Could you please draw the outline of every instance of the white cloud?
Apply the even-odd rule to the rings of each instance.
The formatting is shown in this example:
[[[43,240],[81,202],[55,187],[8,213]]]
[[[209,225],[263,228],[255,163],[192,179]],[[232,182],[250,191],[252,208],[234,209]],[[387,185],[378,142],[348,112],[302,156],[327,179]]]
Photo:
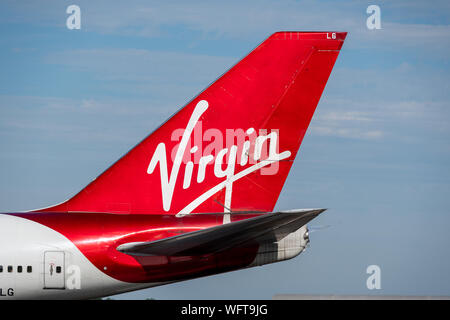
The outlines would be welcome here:
[[[382,139],[388,137],[395,139],[407,139],[411,141],[426,133],[433,134],[443,134],[448,135],[450,131],[450,105],[445,101],[394,100],[381,102],[359,99],[332,99],[328,98],[318,105],[311,127],[311,133],[323,136],[336,136],[346,138],[369,139]]]
[[[186,100],[191,98],[238,61],[232,58],[195,54],[134,49],[114,49],[95,49],[73,50],[52,53],[44,59],[46,63],[63,65],[73,70],[85,72],[86,79],[93,79],[103,87],[111,91],[118,92],[144,95],[173,103],[185,103],[173,97],[182,97]]]
[[[119,143],[129,146],[133,145],[159,126],[161,122],[167,119],[177,106],[153,104],[148,100],[100,98],[94,99],[86,97],[77,99],[49,97],[23,96],[10,96],[0,95],[0,128],[3,138],[11,134],[16,137],[21,137],[28,140],[32,137],[39,137],[39,140],[48,140],[58,143],[69,141],[76,143],[86,143],[93,144],[103,142],[113,145]],[[128,123],[133,123],[132,127]]]
[[[333,112],[328,112],[319,116],[317,120],[322,121],[373,121],[373,119],[371,119],[367,113],[354,111],[345,111],[341,112],[331,111]]]
[[[383,138],[384,134],[381,130],[371,130],[367,131],[363,129],[357,128],[350,128],[334,126],[317,126],[315,125],[310,128],[312,135],[329,136],[335,136],[343,138],[359,139],[368,140],[374,140]]]
[[[366,9],[367,5],[355,0],[342,1],[337,4],[333,1],[295,1],[291,0],[279,1],[260,0],[242,1],[149,1],[140,0],[127,2],[95,1],[78,0],[77,4],[82,10],[82,32],[91,32],[149,37],[156,37],[169,34],[168,28],[182,26],[184,30],[200,32],[204,37],[215,38],[253,39],[262,40],[273,32],[280,30],[328,30],[348,31],[349,35],[346,46],[353,48],[367,47],[377,49],[390,50],[404,47],[425,50],[430,53],[435,53],[437,49],[449,50],[450,46],[450,26],[443,19],[441,24],[431,23],[413,23],[426,16],[430,22],[440,17],[440,12],[431,8],[440,8],[445,11],[448,7],[448,3],[440,2],[435,5],[424,4],[420,1],[405,1],[385,2],[380,5],[382,13],[382,30],[367,30],[366,25],[367,14]],[[65,9],[71,2],[55,0],[43,3],[31,1],[11,2],[8,13],[5,21],[24,22],[64,27],[66,18]]]

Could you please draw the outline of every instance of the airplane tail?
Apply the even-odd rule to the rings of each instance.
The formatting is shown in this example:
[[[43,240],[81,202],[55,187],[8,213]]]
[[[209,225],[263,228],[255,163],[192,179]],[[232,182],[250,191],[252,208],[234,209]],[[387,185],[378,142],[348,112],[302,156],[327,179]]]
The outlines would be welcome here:
[[[253,211],[272,212],[277,200],[346,36],[346,32],[277,32],[268,38],[163,124],[72,198],[58,205],[35,211],[68,212],[102,212],[140,214],[179,214],[239,211]]]

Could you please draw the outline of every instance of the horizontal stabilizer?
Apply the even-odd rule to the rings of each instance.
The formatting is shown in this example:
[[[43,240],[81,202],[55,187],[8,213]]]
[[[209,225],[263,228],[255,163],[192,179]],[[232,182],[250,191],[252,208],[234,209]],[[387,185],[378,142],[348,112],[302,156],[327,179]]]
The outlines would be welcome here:
[[[321,213],[327,209],[298,209],[271,213],[239,221],[221,225],[160,240],[148,242],[135,242],[122,244],[117,247],[117,250],[123,253],[136,256],[145,256],[149,255],[162,256],[184,256],[210,254],[214,253],[238,246],[252,240],[259,242],[272,240],[277,241],[300,228]]]

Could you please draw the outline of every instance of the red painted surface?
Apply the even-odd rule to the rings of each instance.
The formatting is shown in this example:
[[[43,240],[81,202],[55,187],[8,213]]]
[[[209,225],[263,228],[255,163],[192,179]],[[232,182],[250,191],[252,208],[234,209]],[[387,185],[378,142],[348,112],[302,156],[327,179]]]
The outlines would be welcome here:
[[[84,256],[100,270],[115,279],[128,282],[155,282],[185,279],[198,275],[245,267],[253,261],[258,247],[254,245],[224,252],[218,255],[178,257],[155,256],[137,257],[124,254],[116,250],[119,245],[124,243],[157,240],[217,225],[222,223],[223,215],[195,215],[178,218],[172,215],[125,215],[98,213],[21,213],[13,215],[37,222],[50,228],[65,236],[82,252]],[[256,216],[248,214],[232,215],[232,222]]]
[[[71,199],[61,204],[42,210],[49,212],[105,212],[139,214],[176,214],[203,193],[225,180],[215,176],[213,163],[207,164],[205,180],[198,184],[194,177],[189,188],[184,189],[182,185],[186,165],[182,164],[175,185],[170,209],[165,211],[163,207],[161,182],[159,165],[151,175],[146,172],[158,144],[164,143],[169,154],[180,142],[171,140],[171,135],[175,130],[185,128],[198,102],[205,99],[210,106],[202,115],[200,119],[203,132],[209,129],[218,130],[225,136],[227,129],[243,129],[254,128],[257,132],[262,129],[279,131],[278,148],[280,152],[288,150],[291,154],[289,158],[279,162],[279,169],[276,174],[262,175],[260,171],[254,172],[233,183],[233,194],[230,207],[235,211],[248,210],[272,211],[288,174],[347,33],[315,32],[304,33],[298,32],[279,32],[271,36],[150,135]],[[195,208],[194,212],[223,212],[224,188]],[[207,153],[208,141],[203,141],[197,152]],[[173,166],[170,154],[166,160],[169,173]],[[249,164],[245,166],[236,165],[236,173],[247,168]],[[193,171],[197,172],[199,166],[196,162]],[[215,158],[218,150],[210,152]],[[191,141],[191,146],[197,145],[197,141]],[[200,129],[198,122],[194,130]],[[189,147],[185,153],[189,153]]]

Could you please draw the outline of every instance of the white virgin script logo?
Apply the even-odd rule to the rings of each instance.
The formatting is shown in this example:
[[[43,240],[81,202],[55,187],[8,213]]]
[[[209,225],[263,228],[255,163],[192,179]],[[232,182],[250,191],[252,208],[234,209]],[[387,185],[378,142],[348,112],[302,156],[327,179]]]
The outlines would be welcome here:
[[[225,195],[224,212],[229,212],[231,206],[232,188],[233,182],[255,171],[291,156],[291,151],[285,151],[278,154],[278,133],[274,131],[266,135],[255,135],[253,146],[249,140],[244,141],[240,148],[235,145],[218,150],[216,158],[210,154],[201,157],[198,162],[197,183],[201,183],[204,181],[208,163],[214,161],[214,175],[218,178],[225,178],[225,180],[216,185],[201,195],[189,204],[176,215],[181,216],[190,213],[201,204],[217,192],[225,188]],[[178,174],[192,133],[202,115],[208,108],[208,101],[202,100],[197,103],[186,127],[183,131],[182,137],[175,154],[172,168],[169,176],[167,165],[167,156],[165,143],[159,143],[152,157],[148,166],[147,173],[152,174],[159,163],[163,205],[164,211],[169,211],[171,206],[175,186],[178,180]],[[185,190],[191,185],[194,166],[194,162],[190,161],[185,164],[183,187]],[[263,159],[263,145],[267,141],[268,149],[268,154],[267,158]],[[252,164],[240,172],[235,173],[235,169],[237,161],[241,167]],[[194,155],[200,148],[196,145],[190,149],[190,153]],[[247,135],[256,134],[254,128],[249,128],[246,132]],[[240,156],[239,162],[237,153],[238,149],[242,150]],[[253,147],[253,152],[252,156],[250,155],[251,147]],[[222,169],[225,162],[227,164],[225,170]]]

